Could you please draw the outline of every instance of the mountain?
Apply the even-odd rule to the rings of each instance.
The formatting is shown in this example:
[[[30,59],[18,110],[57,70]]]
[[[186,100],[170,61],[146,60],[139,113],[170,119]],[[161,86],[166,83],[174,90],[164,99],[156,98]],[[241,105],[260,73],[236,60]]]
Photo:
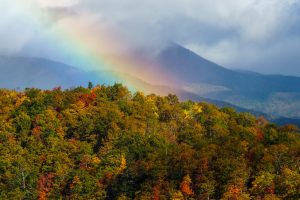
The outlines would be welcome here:
[[[229,100],[232,90],[229,84],[223,84],[231,79],[232,76],[246,76],[245,73],[236,72],[222,67],[200,57],[188,50],[181,47],[177,46],[168,49],[160,54],[160,63],[164,65],[172,75],[177,76],[183,83],[182,87],[150,84],[136,77],[127,74],[110,71],[87,71],[58,62],[42,58],[11,57],[5,56],[0,56],[0,88],[21,89],[35,87],[46,89],[51,89],[58,86],[65,88],[69,88],[77,86],[86,86],[90,80],[95,84],[111,84],[118,82],[129,85],[133,85],[135,90],[141,90],[147,93],[155,93],[161,95],[166,95],[170,93],[176,93],[181,100],[192,100],[212,103],[220,107],[232,107],[241,112],[249,112],[257,116],[264,116],[271,121],[280,124],[284,124],[291,123],[300,125],[300,120],[296,117],[289,117],[279,114],[275,114],[271,112],[264,112],[264,109],[248,107],[241,103],[240,104]],[[279,113],[284,113],[285,107],[277,106]],[[284,94],[278,95],[272,99],[283,98]],[[181,64],[172,61],[177,59],[181,60]],[[290,102],[297,97],[294,94],[293,98],[289,97]],[[201,76],[206,71],[209,76]],[[178,56],[172,59],[172,53]],[[123,78],[114,80],[115,76]],[[295,104],[291,103],[285,106],[291,106]],[[184,62],[190,62],[188,66]],[[254,74],[257,76],[264,76],[259,74]],[[186,66],[183,69],[179,66]],[[168,60],[173,62],[168,64]],[[222,97],[227,95],[227,99]],[[277,101],[278,105],[282,101]],[[286,98],[284,102],[289,101]],[[196,70],[193,72],[193,67]],[[189,60],[196,60],[192,62]]]
[[[86,84],[89,79],[86,74],[79,70],[75,68],[62,63],[56,62],[41,58],[10,57],[6,56],[0,56],[0,88],[15,88],[37,87],[41,88],[46,89],[52,88],[57,86],[70,87],[78,85]]]
[[[115,72],[109,71],[102,71],[98,72],[92,71],[88,71],[81,69],[59,62],[53,61],[48,59],[40,58],[18,57],[0,56],[0,88],[21,89],[35,87],[43,89],[51,89],[55,87],[60,86],[64,88],[68,88],[80,86],[86,86],[89,81],[91,81],[96,84],[112,84],[117,81],[117,78],[115,81],[110,77],[113,77]]]
[[[170,74],[177,79],[181,80],[182,84],[182,89],[204,97],[225,101],[248,109],[257,110],[274,115],[281,115],[287,117],[291,117],[300,118],[300,78],[298,77],[277,75],[266,75],[244,71],[238,71],[227,69],[198,55],[195,53],[179,45],[174,44],[160,52],[156,59]]]

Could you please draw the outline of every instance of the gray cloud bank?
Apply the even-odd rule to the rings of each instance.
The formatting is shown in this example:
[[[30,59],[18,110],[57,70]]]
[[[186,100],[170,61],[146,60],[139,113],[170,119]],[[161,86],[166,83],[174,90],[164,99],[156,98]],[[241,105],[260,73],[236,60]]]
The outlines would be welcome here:
[[[86,18],[93,22],[91,26],[111,27],[134,46],[152,49],[163,46],[171,41],[176,42],[193,50],[204,57],[230,68],[236,68],[248,70],[253,70],[265,73],[274,73],[296,75],[300,75],[300,61],[298,57],[300,50],[300,8],[297,0],[245,0],[241,1],[229,0],[135,0],[26,0],[26,3],[19,3],[24,0],[0,0],[0,10],[3,17],[0,18],[0,54],[30,54],[34,56],[41,56],[60,59],[63,61],[66,57],[57,54],[54,49],[59,48],[60,44],[56,45],[51,42],[52,38],[51,34],[59,21],[68,18]],[[47,15],[55,12],[56,18],[47,23]],[[41,12],[41,16],[34,13]]]

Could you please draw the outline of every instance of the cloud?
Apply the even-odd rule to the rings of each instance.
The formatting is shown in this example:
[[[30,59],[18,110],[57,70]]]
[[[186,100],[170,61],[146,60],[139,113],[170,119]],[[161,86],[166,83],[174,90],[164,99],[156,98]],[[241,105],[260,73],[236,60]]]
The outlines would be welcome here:
[[[0,48],[0,52],[30,52],[30,45],[34,49],[38,49],[42,46],[47,49],[47,42],[42,42],[46,38],[51,37],[50,33],[61,25],[60,21],[74,21],[79,20],[82,24],[86,19],[86,28],[93,30],[93,26],[99,26],[107,31],[116,33],[132,46],[154,50],[159,47],[163,47],[171,41],[177,42],[218,63],[228,67],[250,69],[261,71],[278,72],[279,66],[286,62],[289,63],[285,73],[295,74],[295,70],[300,76],[300,71],[297,67],[300,63],[296,58],[292,57],[298,49],[300,39],[300,29],[296,26],[300,22],[299,1],[295,0],[245,0],[241,1],[231,0],[147,0],[143,1],[137,0],[103,0],[99,1],[91,0],[28,0],[24,4],[17,0],[1,0],[0,9],[2,13],[0,24],[4,28],[0,30],[1,43],[3,44],[7,41],[14,41]],[[40,17],[35,16],[37,11]],[[54,52],[45,50],[45,52]]]
[[[36,0],[34,1],[38,3],[38,5],[39,5],[43,7],[69,7],[77,4],[81,1],[79,0]]]

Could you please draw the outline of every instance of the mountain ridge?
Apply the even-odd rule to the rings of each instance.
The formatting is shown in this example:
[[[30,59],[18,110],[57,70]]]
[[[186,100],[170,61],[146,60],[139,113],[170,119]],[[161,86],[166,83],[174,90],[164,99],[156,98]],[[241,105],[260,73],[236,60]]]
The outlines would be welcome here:
[[[181,80],[186,84],[193,84],[197,87],[197,84],[209,84],[216,87],[223,87],[228,88],[224,91],[214,92],[205,94],[204,97],[220,100],[249,109],[258,110],[262,110],[262,112],[289,117],[295,117],[300,118],[300,98],[293,99],[294,104],[285,110],[276,111],[276,107],[284,105],[286,100],[273,98],[278,93],[288,96],[292,93],[300,93],[300,77],[280,75],[266,75],[262,74],[236,71],[225,68],[215,63],[203,58],[190,50],[178,45],[171,45],[162,51],[157,57],[157,62],[161,64],[172,76]]]

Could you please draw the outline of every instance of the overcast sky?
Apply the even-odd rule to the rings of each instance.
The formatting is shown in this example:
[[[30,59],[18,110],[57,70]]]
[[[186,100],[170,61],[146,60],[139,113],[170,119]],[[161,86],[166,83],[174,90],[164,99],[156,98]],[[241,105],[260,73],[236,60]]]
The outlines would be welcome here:
[[[0,54],[42,56],[52,58],[60,58],[53,50],[53,43],[60,41],[51,39],[51,35],[62,20],[82,21],[87,24],[86,28],[98,26],[102,28],[112,29],[132,46],[145,47],[152,50],[161,48],[170,42],[176,42],[194,51],[200,55],[226,67],[269,73],[287,74],[300,76],[300,61],[299,57],[300,49],[300,1],[295,0],[171,0],[36,0],[0,0]]]

